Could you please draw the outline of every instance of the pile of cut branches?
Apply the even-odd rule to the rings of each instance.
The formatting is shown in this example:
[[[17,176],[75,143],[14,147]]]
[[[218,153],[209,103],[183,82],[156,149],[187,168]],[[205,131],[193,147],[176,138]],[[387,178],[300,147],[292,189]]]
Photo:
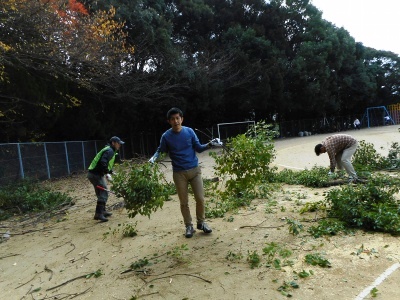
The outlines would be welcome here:
[[[158,164],[151,164],[147,162],[141,163],[133,163],[129,165],[125,163],[119,167],[117,173],[112,177],[114,178],[112,188],[116,195],[124,199],[126,209],[127,209],[129,218],[133,218],[138,214],[150,217],[151,213],[162,207],[164,203],[174,191],[170,184],[168,184],[163,173],[161,172]]]

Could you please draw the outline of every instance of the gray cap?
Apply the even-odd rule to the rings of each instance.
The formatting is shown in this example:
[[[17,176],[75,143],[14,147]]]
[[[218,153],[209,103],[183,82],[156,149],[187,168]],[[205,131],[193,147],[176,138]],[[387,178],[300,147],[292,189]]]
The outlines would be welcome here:
[[[110,139],[110,143],[112,142],[116,142],[122,145],[122,144],[126,143],[122,141],[119,137],[115,136],[114,136]]]

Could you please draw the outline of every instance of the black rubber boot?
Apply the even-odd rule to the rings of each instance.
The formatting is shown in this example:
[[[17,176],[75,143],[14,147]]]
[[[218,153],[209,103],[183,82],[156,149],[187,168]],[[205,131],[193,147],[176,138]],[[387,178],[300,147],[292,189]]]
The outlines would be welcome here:
[[[112,216],[112,213],[108,211],[107,212],[104,205],[104,209],[103,213],[104,217],[108,217]]]
[[[96,210],[94,218],[96,220],[98,220],[102,222],[106,222],[109,220],[104,216],[105,204],[101,202],[97,202]]]

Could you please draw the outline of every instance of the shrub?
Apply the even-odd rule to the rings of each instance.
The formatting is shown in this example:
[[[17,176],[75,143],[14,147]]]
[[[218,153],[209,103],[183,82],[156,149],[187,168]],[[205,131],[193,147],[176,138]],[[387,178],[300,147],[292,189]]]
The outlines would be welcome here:
[[[368,171],[379,170],[387,168],[390,166],[390,160],[377,153],[372,143],[365,142],[364,140],[360,140],[358,148],[353,157],[353,164],[355,168],[359,171]]]
[[[25,179],[9,185],[5,186],[0,189],[0,219],[4,219],[7,218],[13,214],[40,211],[54,208],[61,204],[67,204],[71,203],[72,199],[71,197],[63,193],[51,191],[50,189],[33,180]]]
[[[396,234],[400,234],[400,203],[394,196],[399,190],[399,180],[383,175],[372,176],[365,185],[348,185],[338,189],[330,190],[327,194],[326,198],[330,207],[328,211],[328,216],[337,218],[341,221],[345,222],[346,225],[371,230],[381,231]]]
[[[329,181],[331,180],[328,175],[328,168],[314,166],[311,170],[307,170],[295,171],[287,169],[281,171],[275,175],[275,181],[293,185],[303,185],[309,187],[325,187],[330,185]]]
[[[244,134],[239,135],[227,141],[225,149],[220,155],[212,151],[210,155],[214,158],[216,163],[214,167],[216,176],[226,179],[225,185],[226,189],[220,192],[220,196],[224,199],[234,196],[239,200],[242,199],[242,195],[247,195],[243,198],[253,197],[257,196],[257,187],[263,183],[272,181],[273,173],[274,169],[270,168],[270,164],[275,157],[275,152],[273,142],[274,131],[269,129],[271,125],[268,125],[263,122],[259,122],[256,126]]]
[[[150,217],[151,213],[162,207],[164,203],[174,191],[173,187],[167,183],[163,174],[160,170],[158,164],[152,164],[145,162],[147,163],[136,163],[129,166],[129,168],[123,168],[124,165],[120,167],[114,177],[112,189],[116,194],[118,196],[123,197],[129,218],[133,218],[138,214]]]

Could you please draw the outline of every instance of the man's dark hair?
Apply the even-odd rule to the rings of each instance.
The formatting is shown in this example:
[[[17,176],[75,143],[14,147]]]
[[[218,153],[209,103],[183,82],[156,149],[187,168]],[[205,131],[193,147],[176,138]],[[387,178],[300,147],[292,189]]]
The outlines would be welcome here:
[[[167,119],[169,120],[172,115],[179,114],[181,118],[182,116],[183,118],[183,114],[182,110],[181,110],[178,108],[174,107],[170,109],[167,113]]]
[[[317,156],[319,156],[321,152],[321,148],[324,146],[321,144],[317,144],[315,147],[315,152]]]

